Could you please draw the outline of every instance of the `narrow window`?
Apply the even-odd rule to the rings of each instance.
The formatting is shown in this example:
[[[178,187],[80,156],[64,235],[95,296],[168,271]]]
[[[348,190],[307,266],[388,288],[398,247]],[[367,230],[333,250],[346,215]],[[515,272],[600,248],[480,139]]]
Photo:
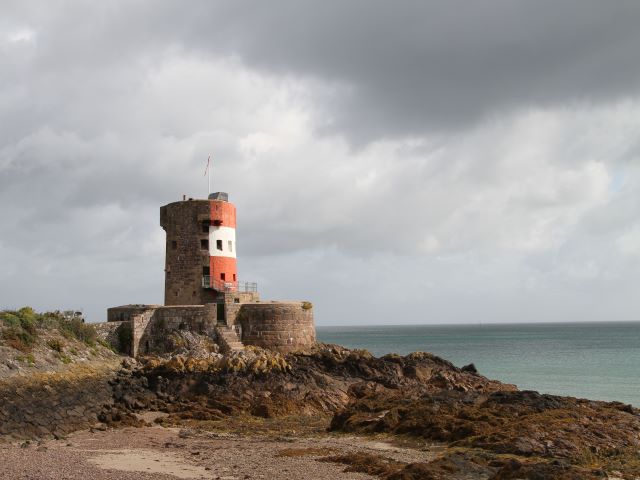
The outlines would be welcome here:
[[[204,233],[208,233],[209,231],[210,221],[208,220],[202,222],[202,232]]]
[[[209,276],[210,274],[210,267],[208,266],[203,266],[202,271],[203,276]]]
[[[216,244],[217,250],[222,251],[223,249],[223,244],[222,240],[216,240]]]
[[[228,247],[230,252],[233,252],[233,241],[229,240],[228,243]]]
[[[172,242],[171,240],[171,246],[173,250],[176,250],[177,248],[177,241],[173,240]]]
[[[208,239],[201,239],[201,249],[206,250],[210,249],[209,248],[209,243]]]
[[[226,280],[226,276],[225,273],[221,273],[220,276],[222,281],[225,281]]]
[[[233,274],[233,281],[236,281],[236,274]]]

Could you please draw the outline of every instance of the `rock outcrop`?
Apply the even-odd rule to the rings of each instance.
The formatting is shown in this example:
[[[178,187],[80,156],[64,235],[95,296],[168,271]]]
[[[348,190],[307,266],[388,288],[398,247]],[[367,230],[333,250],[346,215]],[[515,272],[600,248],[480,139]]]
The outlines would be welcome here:
[[[450,462],[461,475],[470,468],[468,464],[481,465],[488,478],[502,479],[531,478],[568,478],[575,479],[602,478],[606,471],[625,471],[636,476],[640,475],[640,411],[630,406],[614,402],[600,402],[541,394],[530,391],[504,391],[486,392],[445,389],[438,392],[407,398],[401,390],[378,389],[364,393],[335,415],[331,424],[331,430],[350,432],[383,432],[410,435],[446,444],[451,452],[432,466],[435,473],[448,456]],[[421,466],[425,471],[432,467]]]
[[[142,359],[139,368],[133,372],[129,387],[137,381],[140,387],[136,391],[141,407],[165,410],[184,418],[191,416],[217,418],[225,415],[245,413],[266,417],[294,414],[331,415],[368,392],[375,392],[381,389],[401,391],[406,398],[412,398],[446,389],[481,392],[508,391],[516,388],[457,368],[450,363],[430,354],[418,353],[403,357],[391,354],[378,359],[365,351],[350,350],[335,346],[318,345],[306,352],[298,352],[286,355],[257,348],[199,359],[179,356],[164,360],[155,358]]]
[[[114,378],[119,362],[111,363],[74,366],[63,372],[37,373],[30,376],[13,377],[0,382],[0,438],[29,439],[51,437],[62,437],[70,432],[95,425],[101,412],[114,403],[112,387],[110,381]]]
[[[98,421],[109,426],[144,424],[135,415],[151,409],[167,413],[160,421],[175,425],[187,421],[210,421],[250,415],[267,418],[306,415],[325,418],[332,431],[402,435],[441,445],[442,454],[429,462],[409,464],[393,463],[380,457],[334,458],[328,460],[349,464],[350,471],[366,471],[387,479],[594,479],[608,476],[629,479],[640,476],[640,411],[628,405],[577,399],[517,390],[515,386],[489,380],[470,367],[459,368],[429,353],[416,353],[405,356],[392,355],[376,358],[367,352],[330,345],[319,345],[307,351],[283,354],[253,347],[223,355],[204,348],[201,356],[175,355],[165,358],[125,359],[117,373],[113,368],[79,374],[76,366],[65,376],[15,378],[10,389],[5,382],[0,388],[0,433],[29,438],[51,435],[60,436]]]

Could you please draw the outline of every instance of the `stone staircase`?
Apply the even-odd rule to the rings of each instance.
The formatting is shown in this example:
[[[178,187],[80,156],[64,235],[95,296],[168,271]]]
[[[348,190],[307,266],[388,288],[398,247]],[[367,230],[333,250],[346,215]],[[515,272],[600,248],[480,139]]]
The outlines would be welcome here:
[[[227,353],[236,351],[240,351],[244,350],[244,346],[239,337],[235,329],[235,328],[224,325],[217,325],[216,330],[220,346],[223,352]]]

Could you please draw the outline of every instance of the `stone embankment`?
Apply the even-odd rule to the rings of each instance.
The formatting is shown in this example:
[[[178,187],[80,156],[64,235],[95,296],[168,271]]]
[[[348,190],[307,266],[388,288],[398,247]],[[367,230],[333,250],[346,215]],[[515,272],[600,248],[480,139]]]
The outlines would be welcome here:
[[[50,437],[61,437],[70,432],[95,425],[98,421],[98,417],[105,408],[114,403],[112,386],[110,383],[115,377],[120,361],[74,365],[62,372],[35,373],[29,376],[16,376],[2,380],[0,384],[0,434],[6,438],[28,439]]]

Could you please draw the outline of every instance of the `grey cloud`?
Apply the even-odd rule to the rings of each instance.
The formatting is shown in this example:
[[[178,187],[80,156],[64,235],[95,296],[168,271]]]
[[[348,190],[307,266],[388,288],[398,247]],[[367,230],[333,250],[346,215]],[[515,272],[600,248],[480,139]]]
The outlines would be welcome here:
[[[241,277],[259,281],[264,297],[305,297],[316,303],[319,323],[474,321],[478,311],[489,312],[483,320],[573,319],[588,309],[588,319],[603,319],[608,307],[620,320],[634,311],[639,257],[631,247],[638,224],[638,84],[639,4],[635,2],[339,2],[117,2],[87,3],[60,1],[41,4],[3,3],[0,19],[0,264],[0,306],[31,304],[39,308],[84,307],[91,320],[102,320],[107,305],[162,301],[163,233],[158,224],[158,207],[182,195],[204,196],[203,160],[215,153],[214,187],[229,191],[237,207]],[[33,30],[33,39],[11,43],[6,39],[23,27]]]
[[[511,109],[581,101],[604,101],[637,94],[640,84],[639,44],[640,5],[635,2],[561,1],[517,2],[495,1],[485,2],[437,1],[419,2],[349,1],[340,3],[294,2],[267,3],[238,2],[208,11],[197,10],[198,27],[180,31],[185,45],[205,51],[234,52],[254,68],[285,75],[313,77],[334,84],[335,91],[321,99],[328,122],[323,126],[327,131],[345,135],[356,143],[387,137],[417,135],[435,129],[459,128]],[[189,12],[180,12],[177,17],[189,16]]]
[[[198,52],[203,55],[239,57],[251,68],[270,74],[315,79],[326,84],[317,99],[317,106],[324,114],[316,128],[346,136],[352,143],[361,145],[380,138],[420,135],[427,131],[457,129],[512,109],[585,101],[601,102],[637,94],[639,86],[640,5],[634,1],[608,2],[576,0],[531,2],[496,0],[481,2],[443,1],[409,1],[392,3],[377,1],[314,2],[308,1],[254,2],[146,2],[98,5],[62,1],[44,14],[32,11],[27,13],[40,29],[38,40],[43,48],[39,60],[44,70],[80,69],[108,76],[113,65],[143,66],[149,55],[160,55],[169,50]],[[123,78],[122,86],[135,80]]]

